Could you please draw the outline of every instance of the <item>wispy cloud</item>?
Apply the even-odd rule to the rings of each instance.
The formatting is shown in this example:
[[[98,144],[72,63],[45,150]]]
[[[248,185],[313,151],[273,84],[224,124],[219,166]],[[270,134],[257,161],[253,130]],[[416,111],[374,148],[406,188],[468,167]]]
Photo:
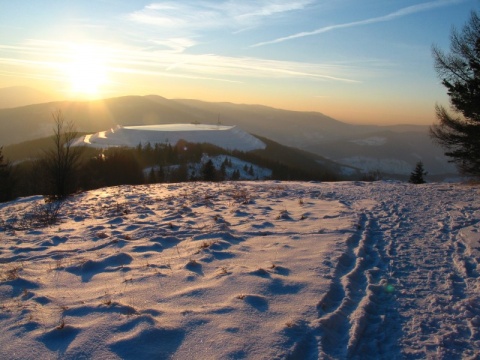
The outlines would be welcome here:
[[[247,0],[240,2],[232,0],[218,2],[210,0],[208,1],[163,1],[150,4],[139,10],[132,13],[126,17],[131,21],[141,24],[160,28],[167,34],[177,34],[175,36],[200,35],[205,31],[223,29],[229,29],[234,33],[248,29],[252,29],[263,23],[269,18],[275,16],[281,16],[289,12],[301,10],[314,2],[314,0]]]
[[[184,1],[180,2],[166,1],[154,3],[146,6],[142,9],[134,12],[129,15],[129,19],[136,22],[168,28],[205,28],[242,25],[243,26],[257,22],[265,18],[293,11],[303,9],[315,1],[311,0],[247,0],[241,2],[231,0],[222,2],[214,1]]]
[[[287,36],[268,41],[256,43],[250,47],[258,47],[266,45],[278,43],[303,37],[316,35],[339,29],[361,26],[382,22],[385,22],[416,13],[432,10],[436,8],[443,7],[463,2],[466,0],[440,0],[438,1],[433,1],[415,5],[406,7],[386,15],[353,22],[346,23],[328,26],[316,29],[317,30],[301,32]]]
[[[152,40],[149,42],[155,46],[163,47],[165,49],[174,53],[182,53],[188,48],[196,45],[197,43],[196,41],[190,38],[186,37],[181,38],[179,37],[176,37],[163,40]]]
[[[178,2],[170,2],[166,2],[150,4],[142,9],[132,13],[127,17],[131,20],[138,23],[175,30],[182,29],[191,29],[195,27],[210,27],[222,20],[219,13],[210,7],[202,5],[195,6],[186,2],[182,3]]]
[[[304,9],[314,1],[310,0],[305,0],[289,1],[281,0],[273,1],[261,1],[246,3],[247,5],[243,7],[238,7],[238,1],[235,5],[230,2],[228,8],[230,8],[229,12],[237,22],[242,23],[246,22],[248,23],[255,22],[267,17]]]
[[[165,77],[174,77],[229,82],[246,82],[256,78],[293,78],[322,81],[331,81],[347,83],[357,83],[358,69],[347,65],[333,64],[320,64],[290,61],[273,60],[250,57],[238,57],[209,54],[188,54],[129,46],[99,43],[88,44],[89,48],[98,49],[93,52],[101,56],[105,64],[105,68],[112,74],[118,73]],[[61,70],[72,58],[72,54],[69,49],[79,45],[65,42],[30,40],[24,44],[17,46],[0,46],[0,64],[23,68],[29,72],[46,71],[52,76],[61,75]]]

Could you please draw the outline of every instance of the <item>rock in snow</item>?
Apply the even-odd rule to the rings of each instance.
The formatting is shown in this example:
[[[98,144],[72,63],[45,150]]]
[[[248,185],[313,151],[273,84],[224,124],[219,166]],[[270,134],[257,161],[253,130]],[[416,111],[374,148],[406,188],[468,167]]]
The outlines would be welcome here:
[[[272,182],[199,183],[122,186],[95,190],[73,196],[60,208],[58,224],[40,228],[35,220],[50,211],[38,196],[0,204],[0,358],[5,359],[166,359],[476,359],[479,355],[480,344],[479,187],[459,184],[435,184],[415,185],[396,182],[346,182],[338,183]]]

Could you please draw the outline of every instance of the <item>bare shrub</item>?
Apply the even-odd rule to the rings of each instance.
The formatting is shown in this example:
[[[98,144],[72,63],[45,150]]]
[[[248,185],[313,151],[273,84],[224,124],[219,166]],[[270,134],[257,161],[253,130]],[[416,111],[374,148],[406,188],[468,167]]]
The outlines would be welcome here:
[[[42,228],[54,225],[58,223],[64,204],[64,200],[53,200],[45,196],[44,203],[38,202],[29,207],[19,211],[17,216],[6,221],[2,219],[0,221],[0,229],[5,231],[26,230],[37,228]]]
[[[25,215],[25,220],[27,224],[27,228],[41,228],[46,227],[57,224],[59,221],[60,214],[64,204],[64,200],[51,200],[45,197],[45,204],[36,204],[33,208],[32,212]]]
[[[17,266],[13,266],[5,271],[5,273],[1,273],[0,276],[0,281],[9,281],[16,280],[19,276],[19,272],[21,269],[21,267]]]
[[[244,189],[236,188],[234,192],[231,195],[232,198],[237,201],[243,204],[247,204],[250,203],[251,199],[251,196],[247,189]]]

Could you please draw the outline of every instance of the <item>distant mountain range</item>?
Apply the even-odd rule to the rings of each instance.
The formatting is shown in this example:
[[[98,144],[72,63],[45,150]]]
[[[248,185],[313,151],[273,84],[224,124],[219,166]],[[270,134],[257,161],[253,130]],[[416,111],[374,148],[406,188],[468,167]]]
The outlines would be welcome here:
[[[285,145],[307,151],[327,158],[333,161],[356,167],[366,172],[375,171],[391,174],[408,175],[413,169],[416,162],[422,161],[426,170],[432,175],[448,176],[456,173],[455,168],[448,163],[441,148],[435,147],[428,135],[428,127],[415,125],[380,126],[370,125],[354,125],[341,122],[317,112],[303,112],[283,110],[257,105],[248,105],[228,103],[212,103],[195,100],[177,99],[168,99],[155,95],[147,96],[126,96],[94,101],[61,101],[36,104],[12,108],[0,109],[0,146],[17,143],[46,136],[52,133],[52,110],[61,109],[66,119],[74,121],[79,132],[95,132],[107,130],[118,125],[141,125],[191,123],[234,125],[252,134],[264,137]]]

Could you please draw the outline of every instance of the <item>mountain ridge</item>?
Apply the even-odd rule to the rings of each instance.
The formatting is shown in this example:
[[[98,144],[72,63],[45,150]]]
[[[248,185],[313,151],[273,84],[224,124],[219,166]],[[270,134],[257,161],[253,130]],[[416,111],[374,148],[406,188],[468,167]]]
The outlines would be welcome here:
[[[91,101],[59,101],[0,110],[0,145],[7,145],[50,135],[52,130],[51,112],[56,109],[61,110],[65,118],[74,122],[79,132],[95,132],[107,130],[118,125],[124,126],[191,123],[235,125],[247,132],[268,138],[282,144],[311,152],[350,166],[358,167],[359,161],[352,161],[353,157],[360,156],[377,168],[366,168],[365,171],[375,170],[384,171],[384,164],[400,161],[402,166],[388,170],[406,175],[408,168],[413,168],[416,161],[423,161],[426,169],[431,174],[451,174],[456,172],[448,163],[441,149],[435,146],[428,138],[428,126],[420,125],[354,125],[339,121],[320,113],[277,109],[262,105],[238,104],[225,102],[215,103],[189,99],[168,99],[158,95],[136,96],[132,95]],[[387,130],[391,135],[385,136],[386,142],[373,153],[369,147],[350,146],[352,141],[370,137]],[[422,140],[411,141],[416,137],[411,134],[421,134]],[[345,148],[351,149],[351,153],[345,156]],[[385,158],[384,154],[391,154],[390,158]]]

